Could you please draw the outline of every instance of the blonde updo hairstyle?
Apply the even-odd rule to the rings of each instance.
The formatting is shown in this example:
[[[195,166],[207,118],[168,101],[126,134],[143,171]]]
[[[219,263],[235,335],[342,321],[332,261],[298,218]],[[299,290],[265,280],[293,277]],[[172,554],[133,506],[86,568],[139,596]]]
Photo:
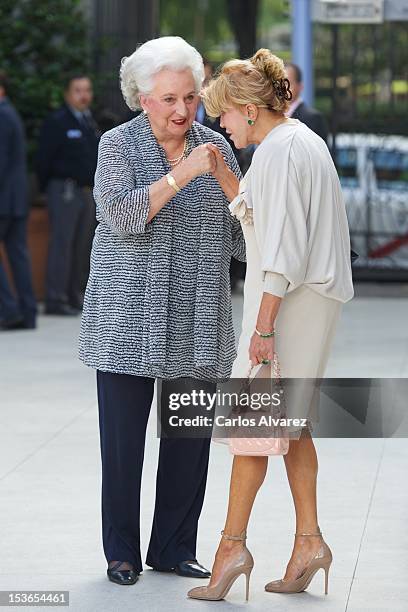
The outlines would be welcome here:
[[[292,96],[283,61],[266,49],[259,49],[250,59],[242,60],[234,59],[225,63],[216,77],[202,93],[203,102],[208,116],[217,117],[232,106],[244,106],[248,104],[252,104],[283,115],[288,109]]]

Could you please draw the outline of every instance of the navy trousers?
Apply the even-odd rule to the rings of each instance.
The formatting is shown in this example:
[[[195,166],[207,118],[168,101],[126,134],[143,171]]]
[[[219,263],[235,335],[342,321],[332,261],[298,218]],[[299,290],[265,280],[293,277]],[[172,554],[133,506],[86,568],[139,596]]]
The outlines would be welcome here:
[[[3,266],[0,260],[0,318],[11,319],[22,316],[27,325],[35,325],[37,307],[32,284],[31,268],[27,244],[27,216],[17,217],[0,217],[0,241],[3,241],[12,272],[17,295],[16,297],[11,288]]]
[[[153,396],[155,379],[151,378],[97,371],[97,381],[102,468],[102,523],[104,552],[108,562],[115,560],[131,562],[138,573],[143,570],[140,549],[140,493],[146,429]],[[147,565],[162,570],[171,570],[178,562],[196,558],[197,526],[203,503],[207,478],[210,438],[180,439],[161,439],[156,484],[156,500],[150,541],[146,561]]]

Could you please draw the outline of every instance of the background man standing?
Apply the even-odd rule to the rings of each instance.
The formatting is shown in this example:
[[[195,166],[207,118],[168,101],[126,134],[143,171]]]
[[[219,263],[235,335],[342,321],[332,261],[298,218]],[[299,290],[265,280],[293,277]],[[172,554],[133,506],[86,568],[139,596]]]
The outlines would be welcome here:
[[[301,95],[303,90],[303,79],[300,67],[290,62],[286,67],[287,76],[290,82],[290,88],[293,95],[291,105],[287,114],[288,117],[292,117],[299,120],[304,123],[327,143],[328,135],[328,129],[323,115],[317,110],[307,105],[303,100]]]
[[[95,208],[92,191],[100,133],[89,109],[93,98],[92,83],[86,75],[74,75],[67,80],[64,93],[65,104],[46,118],[41,132],[36,166],[41,189],[46,191],[50,223],[50,238],[48,255],[47,276],[46,314],[69,315],[76,315],[82,307],[84,292],[89,273],[89,261],[92,241],[96,225]]]
[[[28,195],[27,190],[26,149],[23,124],[17,112],[7,97],[7,78],[5,73],[0,70],[0,239],[4,245],[10,265],[17,294],[17,299],[10,286],[5,270],[0,261],[0,329],[4,330],[19,329],[32,329],[36,327],[36,314],[37,308],[32,286],[31,272],[27,244]]]

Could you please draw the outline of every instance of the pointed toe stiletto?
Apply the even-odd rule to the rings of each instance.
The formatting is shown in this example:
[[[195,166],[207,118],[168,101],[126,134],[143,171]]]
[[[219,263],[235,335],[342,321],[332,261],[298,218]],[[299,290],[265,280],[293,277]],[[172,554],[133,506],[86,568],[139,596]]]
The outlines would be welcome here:
[[[303,571],[300,576],[293,580],[285,580],[281,579],[272,581],[265,585],[266,592],[281,593],[299,593],[305,590],[309,585],[312,579],[319,569],[324,569],[325,573],[325,594],[328,594],[328,576],[333,557],[330,548],[323,539],[320,529],[318,527],[318,533],[296,533],[295,536],[321,536],[321,546],[315,555]]]
[[[195,587],[189,591],[187,595],[191,598],[212,601],[218,601],[225,598],[236,579],[243,573],[246,577],[246,601],[248,601],[249,595],[249,582],[254,563],[253,557],[247,548],[245,543],[246,539],[246,533],[244,532],[239,536],[230,536],[222,531],[221,534],[224,539],[243,542],[243,548],[238,550],[236,554],[230,559],[217,583],[212,586]]]

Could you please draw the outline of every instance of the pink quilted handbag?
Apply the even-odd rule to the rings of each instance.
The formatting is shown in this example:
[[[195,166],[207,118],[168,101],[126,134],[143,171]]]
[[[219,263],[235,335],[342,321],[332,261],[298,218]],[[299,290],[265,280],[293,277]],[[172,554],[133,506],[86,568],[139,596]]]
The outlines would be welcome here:
[[[254,438],[243,437],[237,438],[230,437],[228,441],[231,454],[236,455],[259,456],[286,455],[289,449],[289,439],[284,436],[280,437]],[[273,363],[273,375],[279,383],[281,379],[279,361],[275,352]],[[253,367],[251,364],[247,377],[246,388],[250,385]]]

